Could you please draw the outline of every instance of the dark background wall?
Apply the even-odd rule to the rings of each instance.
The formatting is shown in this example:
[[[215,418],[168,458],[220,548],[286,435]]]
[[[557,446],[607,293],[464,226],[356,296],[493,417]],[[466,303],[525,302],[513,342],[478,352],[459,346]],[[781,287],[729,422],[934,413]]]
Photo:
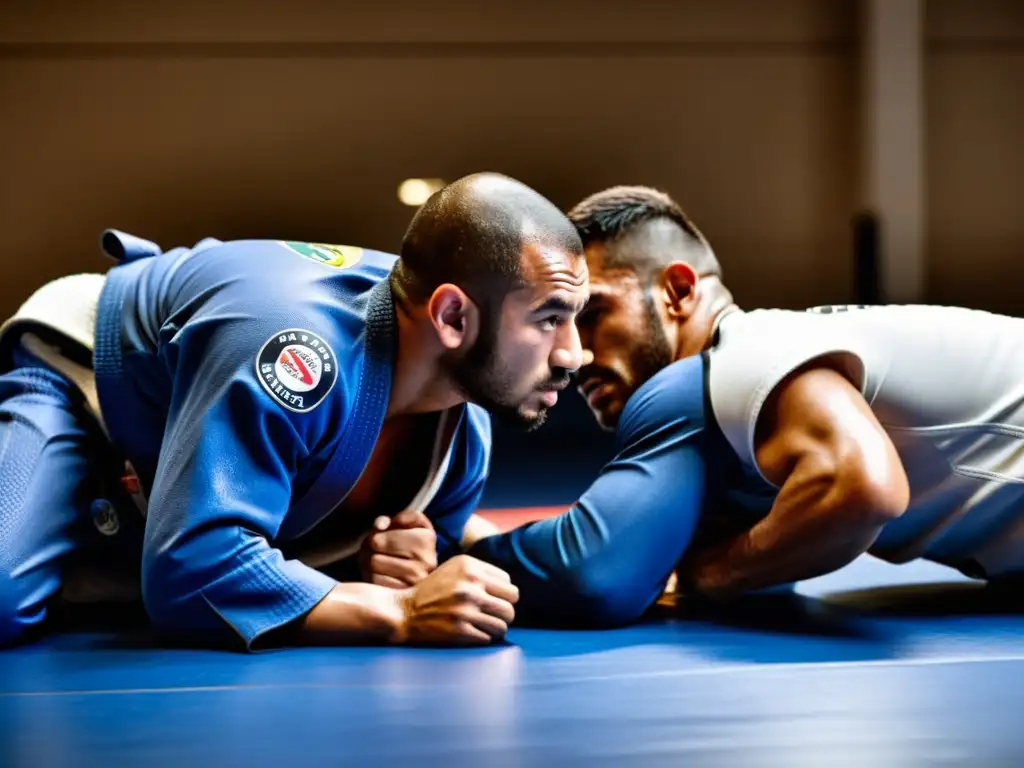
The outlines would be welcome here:
[[[40,1],[0,5],[0,314],[9,314],[38,283],[71,271],[104,269],[95,243],[102,227],[118,227],[171,246],[206,237],[286,237],[396,249],[412,210],[397,202],[396,187],[406,177],[452,178],[481,169],[504,171],[533,185],[563,207],[604,186],[625,182],[657,185],[676,195],[716,245],[737,298],[744,305],[798,306],[854,300],[851,222],[859,207],[860,169],[858,26],[862,4],[851,0],[635,0],[631,3],[534,0],[480,4],[466,0],[345,2],[224,0],[214,2]],[[1018,313],[1022,308],[1024,224],[1020,215],[1024,167],[1020,137],[1024,128],[1024,4],[1010,0],[931,0],[926,5],[927,299]],[[565,493],[579,489],[611,446],[571,396],[542,433],[524,438],[499,432],[494,488],[513,482],[531,504],[529,489],[510,468],[533,478],[579,466]]]

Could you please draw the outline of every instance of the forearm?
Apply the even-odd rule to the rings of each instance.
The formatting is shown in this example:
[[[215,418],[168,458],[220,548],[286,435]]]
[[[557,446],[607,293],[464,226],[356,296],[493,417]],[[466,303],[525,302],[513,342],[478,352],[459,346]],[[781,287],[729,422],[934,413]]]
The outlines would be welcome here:
[[[876,539],[883,525],[891,518],[884,510],[873,508],[870,501],[851,491],[839,478],[811,478],[784,486],[768,515],[753,527],[703,551],[696,551],[683,567],[683,591],[690,589],[711,597],[723,597],[777,586],[822,575],[847,565],[866,551]]]
[[[358,583],[338,583],[312,610],[299,620],[291,633],[290,640],[296,644],[315,645],[338,645],[401,642],[404,623],[403,600],[406,592],[370,584]]]
[[[469,553],[508,572],[521,593],[517,609],[522,620],[582,623],[586,625],[620,624],[635,620],[661,596],[673,567],[688,544],[696,514],[682,494],[664,494],[658,499],[639,497],[632,503],[600,492],[589,493],[566,512],[479,540]],[[590,498],[602,498],[608,506],[590,502]]]

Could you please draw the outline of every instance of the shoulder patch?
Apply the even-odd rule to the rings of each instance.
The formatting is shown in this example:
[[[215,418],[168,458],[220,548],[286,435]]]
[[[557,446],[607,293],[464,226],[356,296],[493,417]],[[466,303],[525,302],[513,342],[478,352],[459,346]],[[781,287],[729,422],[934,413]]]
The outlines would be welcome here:
[[[258,352],[256,363],[257,377],[266,391],[285,408],[300,413],[311,411],[321,403],[336,383],[338,375],[337,364],[333,351],[323,338],[317,334],[303,329],[287,329],[276,333],[265,342]]]
[[[341,269],[352,267],[361,260],[363,248],[354,246],[304,242],[298,241],[279,241],[283,246],[299,255],[325,265]]]

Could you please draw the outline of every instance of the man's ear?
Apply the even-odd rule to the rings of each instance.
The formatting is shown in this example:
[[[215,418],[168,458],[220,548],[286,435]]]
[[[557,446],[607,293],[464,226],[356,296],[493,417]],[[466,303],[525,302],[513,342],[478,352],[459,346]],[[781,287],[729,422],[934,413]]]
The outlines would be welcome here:
[[[697,305],[697,289],[699,277],[692,267],[684,262],[673,262],[665,267],[662,273],[662,295],[669,317],[679,319],[686,320],[695,312]]]
[[[453,284],[444,284],[437,287],[430,297],[427,307],[429,317],[440,342],[446,349],[453,350],[472,344],[476,337],[479,329],[479,312],[475,304],[463,290]]]

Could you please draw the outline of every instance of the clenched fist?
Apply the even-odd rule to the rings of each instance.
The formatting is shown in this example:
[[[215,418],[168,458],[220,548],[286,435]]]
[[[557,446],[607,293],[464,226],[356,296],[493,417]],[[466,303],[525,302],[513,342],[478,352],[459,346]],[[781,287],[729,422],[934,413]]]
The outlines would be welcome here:
[[[379,517],[374,521],[373,531],[365,538],[361,554],[361,560],[364,579],[372,584],[401,590],[416,585],[437,568],[436,534],[430,521],[423,513],[413,510],[405,510],[393,518]]]
[[[432,644],[480,645],[503,639],[515,616],[514,606],[520,595],[506,571],[467,555],[459,555],[448,561],[403,595],[402,600],[404,617],[396,640],[403,643]]]

